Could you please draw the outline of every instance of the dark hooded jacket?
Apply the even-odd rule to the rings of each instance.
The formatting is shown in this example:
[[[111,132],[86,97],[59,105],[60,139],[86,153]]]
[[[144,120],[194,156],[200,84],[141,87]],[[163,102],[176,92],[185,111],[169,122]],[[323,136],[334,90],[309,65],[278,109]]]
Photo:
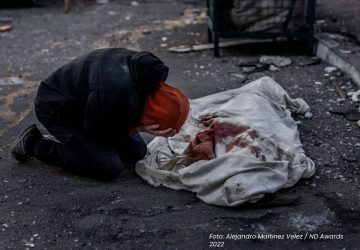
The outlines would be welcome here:
[[[103,141],[114,142],[128,135],[128,127],[139,124],[139,120],[147,96],[158,87],[160,81],[165,81],[168,74],[168,68],[160,59],[150,52],[139,52],[118,48],[96,50],[75,59],[57,70],[45,80],[41,82],[35,102],[36,114],[41,122],[45,121],[45,126],[66,127],[84,129],[92,135]]]

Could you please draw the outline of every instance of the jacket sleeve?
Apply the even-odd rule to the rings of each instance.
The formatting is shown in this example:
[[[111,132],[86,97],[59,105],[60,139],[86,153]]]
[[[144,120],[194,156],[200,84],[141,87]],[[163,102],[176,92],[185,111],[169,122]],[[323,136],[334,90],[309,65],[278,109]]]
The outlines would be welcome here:
[[[90,91],[87,101],[85,111],[84,127],[86,131],[101,141],[114,144],[128,135],[129,120],[131,108],[125,95],[113,91],[96,88]]]

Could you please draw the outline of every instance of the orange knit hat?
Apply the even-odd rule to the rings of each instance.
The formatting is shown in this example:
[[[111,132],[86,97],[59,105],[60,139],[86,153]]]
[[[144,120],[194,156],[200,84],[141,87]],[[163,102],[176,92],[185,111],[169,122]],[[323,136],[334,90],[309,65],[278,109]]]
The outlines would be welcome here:
[[[162,130],[170,128],[176,129],[176,131],[179,131],[186,120],[190,109],[189,102],[186,96],[184,95],[177,89],[168,85],[164,82],[160,82],[159,88],[151,94],[150,94],[145,103],[143,113],[140,118],[140,122],[144,125],[149,125],[158,124],[160,125],[159,129]]]

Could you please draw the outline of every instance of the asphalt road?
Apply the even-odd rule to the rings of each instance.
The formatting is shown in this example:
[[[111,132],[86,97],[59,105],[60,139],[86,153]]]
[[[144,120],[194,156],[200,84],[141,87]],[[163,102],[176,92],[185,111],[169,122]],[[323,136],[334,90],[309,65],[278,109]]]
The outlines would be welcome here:
[[[360,131],[357,123],[327,112],[333,108],[353,108],[359,107],[348,98],[340,101],[333,82],[339,85],[345,93],[356,89],[349,78],[337,70],[329,74],[323,70],[330,65],[322,63],[304,67],[300,65],[310,60],[297,45],[277,44],[245,46],[223,49],[221,58],[214,58],[211,50],[175,55],[167,50],[169,46],[206,42],[206,21],[204,17],[204,3],[190,0],[176,1],[169,0],[132,2],[121,0],[103,4],[81,1],[74,1],[70,13],[62,13],[62,1],[54,1],[34,8],[0,9],[0,21],[12,23],[12,31],[0,33],[0,211],[0,249],[74,249],[78,247],[88,249],[207,249],[223,241],[224,249],[360,249],[360,196],[359,187]],[[33,110],[33,99],[39,82],[54,70],[74,57],[91,50],[104,47],[122,47],[153,51],[170,67],[169,82],[181,89],[191,98],[240,87],[250,81],[265,75],[271,76],[285,88],[291,96],[304,98],[310,105],[314,116],[309,119],[298,117],[300,134],[306,154],[316,162],[317,172],[312,178],[300,181],[296,186],[269,196],[255,204],[250,204],[235,208],[226,208],[211,206],[199,201],[193,193],[150,186],[138,177],[130,165],[114,182],[100,182],[83,177],[71,175],[55,167],[47,166],[35,160],[25,164],[19,164],[9,156],[9,145],[22,127],[36,122]],[[242,73],[239,62],[257,60],[263,54],[279,54],[292,58],[293,64],[278,71],[265,71],[249,74]],[[237,235],[261,235],[255,239],[236,239]]]

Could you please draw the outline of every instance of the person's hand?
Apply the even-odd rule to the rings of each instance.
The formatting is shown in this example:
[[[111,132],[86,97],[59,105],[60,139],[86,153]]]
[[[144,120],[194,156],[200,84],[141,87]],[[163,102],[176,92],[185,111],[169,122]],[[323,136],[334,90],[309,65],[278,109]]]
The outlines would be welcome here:
[[[173,136],[176,134],[176,130],[172,128],[170,128],[163,130],[159,130],[159,124],[155,124],[153,125],[141,125],[137,126],[137,131],[140,132],[146,132],[153,135],[158,136],[168,137]]]

